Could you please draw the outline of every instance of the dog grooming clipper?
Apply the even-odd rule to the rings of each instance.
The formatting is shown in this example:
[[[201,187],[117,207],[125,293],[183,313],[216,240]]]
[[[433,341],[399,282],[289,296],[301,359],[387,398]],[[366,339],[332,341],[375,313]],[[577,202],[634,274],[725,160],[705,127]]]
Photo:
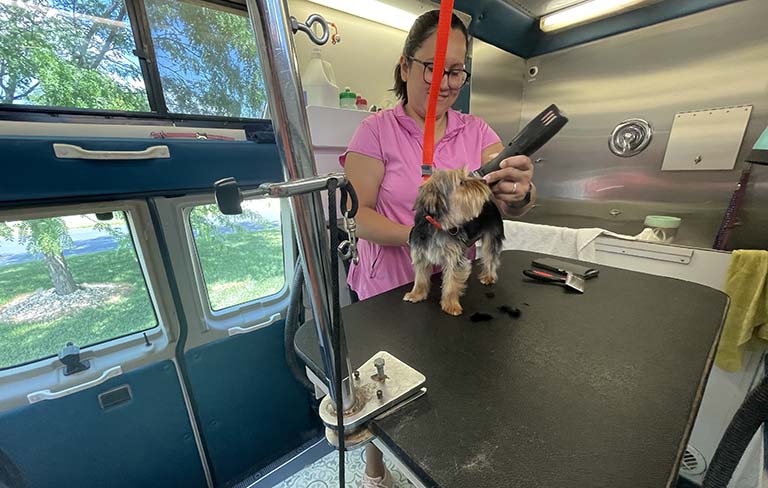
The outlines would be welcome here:
[[[552,104],[528,123],[520,133],[493,159],[472,173],[473,176],[482,177],[492,172],[500,169],[500,162],[509,157],[519,155],[531,156],[562,129],[568,121],[567,117],[560,111],[556,105]]]

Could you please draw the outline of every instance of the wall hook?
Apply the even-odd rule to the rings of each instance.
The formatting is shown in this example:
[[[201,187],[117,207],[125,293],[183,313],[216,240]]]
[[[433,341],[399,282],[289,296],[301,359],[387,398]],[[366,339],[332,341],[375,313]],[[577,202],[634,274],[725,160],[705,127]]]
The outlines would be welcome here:
[[[290,19],[292,31],[295,35],[300,30],[306,33],[312,42],[318,45],[323,45],[327,43],[330,37],[330,29],[327,21],[320,14],[312,14],[307,18],[306,23],[303,24],[297,21],[295,17],[291,16]],[[312,28],[312,26],[317,23],[322,27],[322,35],[318,38]]]

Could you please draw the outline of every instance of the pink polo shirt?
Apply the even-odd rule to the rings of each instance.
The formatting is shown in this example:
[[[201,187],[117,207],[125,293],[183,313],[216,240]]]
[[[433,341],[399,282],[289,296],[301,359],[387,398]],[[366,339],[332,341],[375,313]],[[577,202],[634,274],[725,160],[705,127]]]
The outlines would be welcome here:
[[[345,153],[339,159],[343,167],[348,152],[354,152],[383,161],[385,171],[378,195],[375,210],[392,221],[411,226],[415,223],[413,206],[422,181],[421,174],[423,131],[405,112],[403,105],[399,104],[395,108],[381,111],[365,119],[357,129]],[[351,264],[347,282],[362,300],[413,281],[414,277],[408,246],[383,246],[361,239],[358,244],[359,264]],[[471,171],[480,167],[482,150],[500,141],[499,136],[480,118],[449,109],[445,136],[435,145],[434,158],[434,169],[453,169],[464,167]]]

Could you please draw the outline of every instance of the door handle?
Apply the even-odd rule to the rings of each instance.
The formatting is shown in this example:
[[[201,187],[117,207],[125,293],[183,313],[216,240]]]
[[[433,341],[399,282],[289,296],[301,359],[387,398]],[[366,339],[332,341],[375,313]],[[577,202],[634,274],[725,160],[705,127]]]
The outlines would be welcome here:
[[[164,145],[151,146],[143,150],[135,151],[101,150],[88,150],[76,145],[59,143],[54,143],[53,146],[56,157],[60,159],[104,160],[137,160],[160,159],[170,159],[170,151],[168,146]]]
[[[50,389],[33,392],[28,394],[27,398],[30,404],[46,400],[52,400],[76,393],[101,384],[112,378],[122,374],[122,370],[120,365],[105,370],[99,377],[94,379],[53,393]]]
[[[237,326],[228,329],[228,335],[231,336],[247,333],[263,328],[272,324],[281,319],[281,313],[276,313],[272,315],[267,321],[260,323],[247,327],[241,327]]]

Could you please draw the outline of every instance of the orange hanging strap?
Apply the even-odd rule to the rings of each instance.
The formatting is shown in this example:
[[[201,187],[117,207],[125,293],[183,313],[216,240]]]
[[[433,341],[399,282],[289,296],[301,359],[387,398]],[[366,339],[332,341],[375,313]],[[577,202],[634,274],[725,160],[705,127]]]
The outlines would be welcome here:
[[[422,178],[425,182],[432,174],[435,141],[436,107],[442,81],[444,75],[446,51],[449,37],[453,12],[454,0],[441,0],[440,10],[437,34],[437,39],[433,70],[430,87],[424,131],[422,169]]]

